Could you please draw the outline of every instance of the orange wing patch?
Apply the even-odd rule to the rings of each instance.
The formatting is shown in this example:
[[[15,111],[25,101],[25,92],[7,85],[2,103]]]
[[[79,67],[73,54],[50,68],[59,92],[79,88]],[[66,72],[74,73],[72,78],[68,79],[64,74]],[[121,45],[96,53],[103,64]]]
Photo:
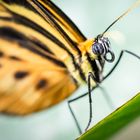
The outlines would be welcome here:
[[[46,59],[46,60],[40,56],[37,55],[27,50],[23,50],[19,45],[18,43],[13,41],[12,42],[2,39],[4,40],[0,40],[1,44],[0,45],[0,97],[0,111],[2,112],[14,114],[19,115],[23,115],[38,111],[56,104],[57,103],[61,101],[70,95],[75,91],[77,87],[76,85],[69,74],[66,68],[61,67]],[[33,62],[31,59],[37,60],[37,62]],[[19,52],[17,53],[14,52]]]
[[[39,3],[47,9],[52,17],[62,28],[68,35],[73,41],[79,44],[80,42],[84,42],[86,39],[86,38],[80,31],[77,27],[67,16],[64,12],[53,3],[49,0],[45,1],[45,2],[41,0],[38,0]]]

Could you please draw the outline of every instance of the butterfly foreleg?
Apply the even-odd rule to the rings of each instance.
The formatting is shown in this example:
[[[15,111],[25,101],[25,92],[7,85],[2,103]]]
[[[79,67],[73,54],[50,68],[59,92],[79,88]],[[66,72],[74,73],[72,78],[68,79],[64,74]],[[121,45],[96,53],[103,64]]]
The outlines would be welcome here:
[[[89,103],[88,101],[89,105],[89,110],[90,108],[89,113],[90,113],[89,116],[89,120],[86,128],[85,131],[88,129],[92,120],[92,101],[91,92],[99,86],[97,83],[96,86],[92,88],[91,87],[91,79],[95,81],[94,75],[90,72],[89,71],[88,78],[88,92],[84,94],[82,94],[82,95],[68,101],[68,106],[73,117],[76,125],[80,134],[82,133],[82,131],[77,119],[70,105],[72,102],[77,101],[77,100],[82,98],[86,96],[87,94],[89,98]]]

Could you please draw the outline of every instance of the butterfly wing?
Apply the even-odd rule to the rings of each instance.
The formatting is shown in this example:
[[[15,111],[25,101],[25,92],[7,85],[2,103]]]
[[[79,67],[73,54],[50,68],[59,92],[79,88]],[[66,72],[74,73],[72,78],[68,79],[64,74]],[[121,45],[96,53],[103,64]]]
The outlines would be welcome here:
[[[22,115],[37,111],[51,106],[59,102],[67,97],[77,88],[74,82],[68,72],[66,68],[61,66],[58,64],[53,62],[48,59],[44,59],[43,56],[36,55],[35,53],[25,49],[26,48],[21,48],[21,44],[26,47],[30,47],[30,45],[36,47],[32,42],[24,42],[20,41],[10,40],[6,38],[2,38],[0,41],[1,42],[0,47],[0,54],[1,58],[0,67],[0,111],[2,112]],[[1,29],[0,32],[1,35]]]
[[[15,12],[11,10],[12,5],[8,5],[1,3],[0,6],[0,69],[0,111],[2,112],[14,114],[23,115],[38,111],[45,108],[49,107],[61,101],[73,93],[77,89],[77,85],[71,76],[67,68],[65,61],[61,61],[69,59],[69,54],[65,45],[55,36],[59,35],[52,27],[49,31],[43,28],[42,25],[38,24],[32,20],[26,19],[26,14],[30,14],[30,16],[34,17],[40,21],[43,25],[50,27],[43,19],[28,9],[17,6],[12,7],[14,9],[19,8],[25,16],[20,15]]]
[[[35,1],[26,0],[20,1],[16,0],[6,0],[6,3],[6,4],[4,3],[9,10],[34,22],[40,26],[44,31],[44,32],[47,31],[55,36],[59,41],[61,40],[66,47],[68,51],[69,51],[74,55],[81,55],[81,53],[78,44],[86,40],[86,38],[80,31],[72,21],[56,6],[49,0],[44,1],[40,0],[33,0]],[[5,0],[1,0],[4,1],[5,1]],[[7,4],[8,1],[8,6]],[[36,15],[38,14],[39,16]],[[25,7],[26,5],[26,9]],[[28,6],[28,10],[27,8]],[[29,11],[30,9],[30,13]]]
[[[72,21],[71,19],[67,17],[67,16],[62,10],[49,0],[44,1],[40,0],[38,0],[36,3],[36,5],[40,5],[39,8],[40,6],[40,10],[42,5],[42,9],[44,8],[46,12],[48,12],[51,16],[60,26],[68,35],[71,39],[72,41],[77,43],[77,44],[81,42],[83,42],[87,39],[86,38],[77,27]]]

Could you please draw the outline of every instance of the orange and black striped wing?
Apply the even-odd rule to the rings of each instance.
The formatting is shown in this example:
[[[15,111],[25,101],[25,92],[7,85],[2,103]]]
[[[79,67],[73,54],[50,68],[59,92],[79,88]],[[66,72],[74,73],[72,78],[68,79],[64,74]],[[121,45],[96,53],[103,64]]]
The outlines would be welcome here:
[[[26,48],[38,47],[34,43],[27,40],[24,43],[24,40],[20,40],[16,41],[12,38],[17,36],[3,35],[1,28],[0,31],[0,69],[0,110],[1,112],[14,114],[23,115],[41,110],[49,107],[63,100],[67,97],[72,94],[73,91],[77,88],[65,67],[61,65],[57,59],[52,58],[52,60],[48,59],[49,56],[40,54]]]
[[[77,27],[72,21],[62,10],[49,0],[34,0],[32,1],[28,0],[29,3],[32,3],[32,5],[37,5],[37,7],[35,8],[41,9],[37,11],[41,13],[42,13],[42,17],[43,15],[43,11],[45,14],[46,12],[48,16],[51,16],[52,20],[55,20],[58,24],[68,36],[73,42],[77,43],[77,44],[85,41],[86,39],[86,38]]]
[[[15,114],[19,115],[23,115],[38,111],[51,106],[63,100],[70,95],[77,89],[77,85],[71,76],[67,68],[66,62],[65,62],[68,58],[72,61],[71,55],[66,45],[66,44],[59,40],[61,37],[57,31],[41,17],[36,13],[29,8],[8,2],[4,3],[1,0],[0,5],[0,112]]]

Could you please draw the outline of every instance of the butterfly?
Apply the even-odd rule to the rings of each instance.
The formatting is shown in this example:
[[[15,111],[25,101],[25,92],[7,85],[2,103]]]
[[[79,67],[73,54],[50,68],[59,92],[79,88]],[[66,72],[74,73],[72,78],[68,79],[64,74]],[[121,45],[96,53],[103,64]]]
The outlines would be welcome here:
[[[67,16],[57,7],[49,0],[45,1],[30,1],[29,3],[27,1],[4,0],[0,2],[0,54],[1,58],[0,83],[0,111],[2,112],[20,115],[23,115],[38,111],[56,104],[72,94],[78,87],[81,84],[86,82],[86,73],[91,70],[91,65],[88,64],[88,70],[83,69],[88,61],[83,62],[86,57],[86,47],[80,44],[87,40],[84,36]],[[37,7],[32,7],[31,3]],[[90,44],[94,41],[88,41]]]
[[[84,84],[88,84],[89,94],[89,99],[91,104],[91,87],[97,87],[99,83],[105,79],[111,74],[113,70],[108,73],[104,78],[103,73],[105,62],[114,62],[115,56],[111,48],[108,38],[104,36],[109,29],[114,24],[125,15],[137,6],[139,4],[134,4],[131,8],[113,22],[104,32],[93,39],[87,39],[67,15],[50,0],[1,0],[0,3],[0,112],[17,115],[26,115],[48,108],[59,103],[72,94],[80,86]],[[106,57],[109,54],[111,58]],[[116,64],[113,69],[118,65]],[[125,51],[131,54],[131,52]]]

